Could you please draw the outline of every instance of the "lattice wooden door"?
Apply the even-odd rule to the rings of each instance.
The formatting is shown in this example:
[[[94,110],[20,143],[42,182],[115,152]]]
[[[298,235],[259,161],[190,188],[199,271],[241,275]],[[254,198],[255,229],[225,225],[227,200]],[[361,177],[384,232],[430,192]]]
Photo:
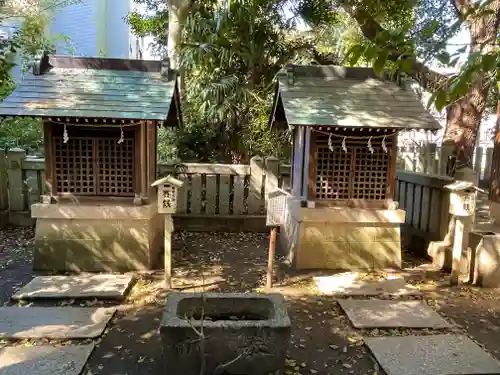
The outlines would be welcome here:
[[[316,172],[315,199],[338,199],[340,200],[349,198],[350,172],[350,164],[353,150],[349,148],[346,154],[341,148],[336,146],[332,152],[329,148],[328,145],[318,139],[316,154]]]
[[[331,141],[333,151],[329,148],[327,135],[317,135],[315,145],[315,166],[312,193],[315,199],[338,200],[356,199],[377,200],[382,200],[386,198],[388,187],[388,178],[391,160],[391,154],[392,141],[389,137],[385,142],[388,152],[383,151],[381,138],[372,139],[373,154],[367,147],[369,137],[347,141],[345,151],[342,146],[342,138],[334,137]]]
[[[133,196],[134,192],[134,140],[131,138],[125,138],[121,144],[117,143],[116,139],[110,138],[96,138],[98,158],[97,156],[98,172],[97,176],[98,182],[98,194],[110,196]]]
[[[93,138],[89,137],[72,137],[65,144],[62,137],[53,137],[54,149],[56,188],[57,193],[66,193],[84,195],[96,195],[95,172],[95,159],[93,153]]]
[[[56,185],[56,193],[65,193],[79,195],[118,196],[134,196],[134,138],[125,138],[122,143],[117,143],[116,138],[70,137],[65,144],[62,137],[53,136]]]

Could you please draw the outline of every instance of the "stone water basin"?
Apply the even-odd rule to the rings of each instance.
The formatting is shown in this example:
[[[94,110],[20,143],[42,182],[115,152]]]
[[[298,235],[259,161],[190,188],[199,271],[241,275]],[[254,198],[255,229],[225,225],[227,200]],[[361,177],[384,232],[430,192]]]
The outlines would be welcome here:
[[[279,294],[241,293],[170,293],[166,299],[165,310],[160,328],[165,373],[172,375],[200,375],[200,370],[204,365],[204,373],[208,375],[257,375],[282,374],[286,357],[286,351],[290,340],[291,324],[283,296]]]

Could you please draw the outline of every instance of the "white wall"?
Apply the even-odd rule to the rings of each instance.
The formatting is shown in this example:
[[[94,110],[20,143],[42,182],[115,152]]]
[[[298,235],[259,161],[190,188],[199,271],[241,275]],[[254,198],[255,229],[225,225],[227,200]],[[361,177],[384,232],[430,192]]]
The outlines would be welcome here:
[[[55,10],[53,15],[54,19],[50,27],[50,34],[53,36],[60,34],[70,38],[71,48],[64,41],[58,41],[56,45],[56,53],[60,55],[95,56],[99,55],[97,44],[97,18],[94,7],[94,0],[81,0],[80,2]]]
[[[132,10],[132,0],[81,0],[80,2],[58,9],[54,13],[54,19],[50,28],[50,34],[54,36],[60,34],[70,38],[70,48],[66,42],[61,41],[57,42],[57,54],[94,57],[101,56],[115,58],[135,58],[135,37],[131,34],[130,29],[123,18]]]
[[[130,28],[123,18],[132,10],[131,0],[107,0],[107,11],[106,18],[107,22],[106,27],[106,31],[107,57],[120,58],[135,58],[135,37],[130,33]],[[100,2],[105,0],[96,0]]]

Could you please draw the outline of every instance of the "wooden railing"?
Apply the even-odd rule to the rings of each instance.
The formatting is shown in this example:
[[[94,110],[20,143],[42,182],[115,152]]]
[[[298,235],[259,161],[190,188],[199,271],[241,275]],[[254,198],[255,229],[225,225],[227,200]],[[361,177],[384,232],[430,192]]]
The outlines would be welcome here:
[[[451,150],[444,150],[435,144],[427,144],[422,146],[414,145],[403,147],[398,147],[397,162],[398,168],[405,171],[423,173],[434,175],[446,175],[446,166],[448,154]],[[478,175],[479,182],[482,187],[487,188],[489,180],[493,157],[493,146],[489,147],[476,147],[473,155],[472,166]]]
[[[204,164],[192,163],[186,163],[178,165],[168,164],[159,164],[158,172],[160,176],[171,174],[185,181],[184,190],[184,198],[178,207],[178,213],[197,215],[219,215],[224,216],[231,215],[235,216],[248,215],[264,215],[265,211],[264,205],[266,192],[272,191],[274,187],[286,187],[290,185],[290,165],[280,165],[278,159],[271,157],[265,158],[253,157],[249,165]]]
[[[265,211],[265,194],[277,187],[290,188],[290,165],[280,164],[278,159],[270,157],[266,158],[254,157],[248,165],[202,164],[193,163],[173,164],[158,164],[158,176],[173,174],[185,181],[185,196],[178,209],[181,216],[205,219],[218,217],[227,219],[236,218],[263,218]],[[397,170],[396,198],[401,208],[406,211],[405,231],[430,241],[442,239],[447,230],[448,194],[442,187],[453,180],[448,177],[438,176]],[[13,149],[6,153],[0,150],[0,208],[7,216],[4,220],[17,225],[32,224],[29,211],[31,204],[40,202],[40,195],[44,193],[44,159],[26,156],[25,150]]]
[[[185,181],[184,189],[185,195],[178,208],[179,214],[195,216],[217,216],[222,217],[261,216],[265,215],[265,194],[275,187],[290,187],[290,165],[280,165],[278,159],[272,157],[264,158],[254,157],[248,165],[235,165],[184,163],[179,165],[173,164],[158,164],[158,176],[172,174]],[[11,149],[6,153],[0,149],[0,211],[8,212],[8,221],[12,224],[17,224],[21,225],[31,223],[29,210],[32,204],[40,201],[40,197],[45,191],[45,163],[44,158],[28,157],[23,149]]]
[[[454,181],[451,177],[445,176],[430,175],[419,173],[398,170],[395,196],[395,200],[399,202],[399,207],[406,211],[406,217],[403,229],[407,238],[416,236],[426,241],[438,241],[443,239],[448,229],[449,215],[449,192],[443,187]]]

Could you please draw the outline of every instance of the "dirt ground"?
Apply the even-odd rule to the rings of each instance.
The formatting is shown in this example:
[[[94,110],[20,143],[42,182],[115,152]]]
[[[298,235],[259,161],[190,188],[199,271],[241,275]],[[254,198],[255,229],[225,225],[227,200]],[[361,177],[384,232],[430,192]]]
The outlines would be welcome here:
[[[333,297],[321,295],[312,285],[312,279],[317,273],[293,273],[282,267],[277,272],[276,289],[282,292],[286,297],[292,322],[292,338],[288,353],[286,374],[383,374],[364,347],[362,336],[424,334],[437,333],[430,330],[355,330],[349,323]],[[235,233],[176,233],[174,240],[174,285],[177,290],[188,291],[250,291],[263,288],[268,240],[267,235]],[[141,274],[128,299],[119,309],[112,322],[98,343],[84,371],[83,375],[168,375],[161,362],[161,346],[158,333],[165,293],[161,287],[162,271]],[[466,333],[496,357],[500,359],[500,303],[500,291],[467,287],[451,288],[445,286],[446,276],[434,273],[415,272],[409,281],[423,291],[423,299],[455,326],[449,331]],[[0,303],[9,304],[8,298],[18,287],[27,283],[31,277],[30,265],[32,240],[32,229],[5,229],[0,236]],[[406,265],[410,270],[419,265],[420,261],[408,259]],[[87,304],[97,304],[93,301]],[[26,345],[20,342],[16,345]]]

